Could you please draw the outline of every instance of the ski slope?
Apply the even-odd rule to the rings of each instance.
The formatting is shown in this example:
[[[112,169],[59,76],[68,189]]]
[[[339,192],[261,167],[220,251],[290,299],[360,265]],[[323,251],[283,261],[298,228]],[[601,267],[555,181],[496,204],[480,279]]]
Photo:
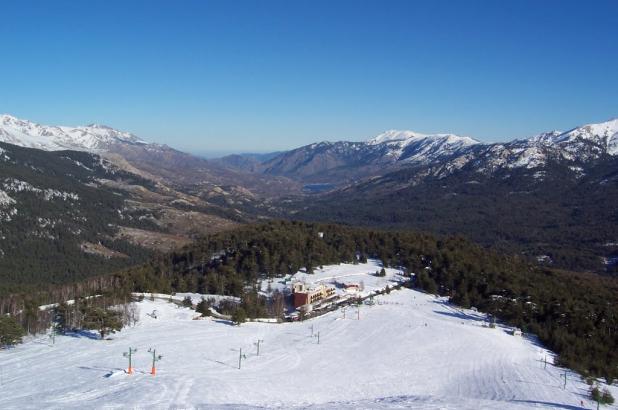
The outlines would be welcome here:
[[[564,390],[564,370],[548,364],[544,369],[542,358],[552,355],[528,339],[509,335],[504,328],[482,328],[483,316],[470,311],[460,311],[439,298],[406,289],[375,298],[375,306],[360,306],[360,321],[355,308],[347,308],[345,320],[341,310],[304,322],[278,324],[246,323],[239,327],[215,319],[193,320],[196,312],[161,300],[139,302],[141,320],[136,326],[112,335],[110,340],[98,340],[85,336],[58,336],[53,346],[46,337],[0,352],[0,409],[141,408],[145,409],[190,408],[211,408],[296,407],[316,409],[326,408],[511,409],[537,408],[578,409],[582,399],[587,409],[597,407],[586,398],[588,387],[577,374],[567,372],[567,384]],[[150,375],[149,346],[164,356],[155,376]],[[134,357],[135,374],[125,374],[127,362],[122,353],[130,347],[139,348]],[[240,347],[246,356],[239,371],[238,362]],[[259,357],[253,342],[263,339]],[[157,309],[157,320],[147,315]],[[320,339],[311,336],[311,326]]]

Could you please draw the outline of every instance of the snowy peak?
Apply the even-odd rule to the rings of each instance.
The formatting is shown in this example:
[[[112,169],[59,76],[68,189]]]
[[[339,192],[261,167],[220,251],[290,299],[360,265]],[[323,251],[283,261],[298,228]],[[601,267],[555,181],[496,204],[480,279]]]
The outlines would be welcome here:
[[[464,137],[453,134],[424,134],[412,131],[389,130],[367,141],[367,145],[378,147],[383,146],[387,147],[387,151],[386,155],[398,161],[404,161],[410,163],[429,163],[454,154],[474,145],[479,144],[479,142],[469,137]]]
[[[557,137],[557,143],[562,144],[571,143],[581,141],[587,141],[598,145],[610,155],[618,155],[618,118],[601,123],[593,124],[589,124],[576,128]]]
[[[618,132],[618,117],[605,122],[593,124],[588,124],[572,130],[565,133],[565,135],[583,137],[610,137],[615,136]]]
[[[425,134],[407,130],[388,130],[367,141],[368,144],[375,145],[386,143],[402,143],[406,145],[413,142],[417,142],[421,140],[439,140],[448,142],[449,144],[468,145],[473,145],[480,142],[468,137],[463,137],[453,134],[446,133],[444,134]]]
[[[5,125],[7,125],[21,123],[27,122],[19,119],[11,115],[7,114],[0,114],[0,124]]]
[[[613,119],[608,121],[600,123],[588,124],[581,126],[565,132],[555,131],[540,134],[529,139],[528,141],[548,145],[569,143],[577,141],[587,141],[595,143],[606,144],[618,137],[618,119]],[[610,154],[614,155],[616,152]]]
[[[526,140],[528,142],[535,144],[539,143],[546,145],[555,143],[556,138],[563,134],[563,131],[553,130],[555,131],[546,132],[536,135]]]
[[[375,145],[384,143],[404,141],[409,139],[418,138],[422,138],[426,137],[426,135],[412,131],[388,130],[371,139],[366,142],[371,145]]]
[[[17,118],[11,115],[3,114],[0,118],[0,141],[22,146],[50,151],[62,150],[99,151],[104,151],[114,144],[147,144],[132,133],[119,131],[107,126],[94,124],[76,127],[62,126],[48,126]]]

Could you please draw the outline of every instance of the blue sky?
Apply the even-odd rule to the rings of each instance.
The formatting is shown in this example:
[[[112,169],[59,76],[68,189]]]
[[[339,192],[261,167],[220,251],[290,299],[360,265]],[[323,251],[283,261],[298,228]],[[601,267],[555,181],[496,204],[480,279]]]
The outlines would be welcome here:
[[[589,122],[598,122],[618,116],[618,1],[340,1],[221,1],[77,1],[3,2],[0,29],[0,111],[47,124],[76,125],[97,122],[133,132],[142,137],[193,152],[269,151],[290,148],[320,140],[365,139],[387,129],[410,129],[422,132],[452,132],[489,141],[507,140],[553,129],[565,129]]]

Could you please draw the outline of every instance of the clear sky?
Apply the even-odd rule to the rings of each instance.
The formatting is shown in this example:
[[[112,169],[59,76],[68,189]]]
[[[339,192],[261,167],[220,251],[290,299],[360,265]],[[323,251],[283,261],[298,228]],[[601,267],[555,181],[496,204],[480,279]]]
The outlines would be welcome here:
[[[321,140],[362,140],[388,129],[410,129],[422,132],[452,132],[488,141],[507,140],[553,129],[567,129],[587,122],[598,122],[618,116],[618,1],[395,1],[308,1],[93,1],[22,1],[2,2],[0,34],[0,112],[47,124],[78,125],[96,122],[131,131],[144,138],[194,152],[233,151],[266,151],[290,148]]]

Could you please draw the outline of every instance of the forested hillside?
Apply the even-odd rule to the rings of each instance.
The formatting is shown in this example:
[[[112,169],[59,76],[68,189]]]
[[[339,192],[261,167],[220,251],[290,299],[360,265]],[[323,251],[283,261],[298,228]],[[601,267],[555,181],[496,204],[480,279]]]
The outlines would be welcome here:
[[[354,185],[345,190],[307,200],[282,203],[296,218],[393,229],[418,229],[439,234],[461,234],[480,244],[523,255],[552,267],[609,274],[616,274],[618,267],[618,207],[614,206],[618,201],[618,158],[605,157],[597,161],[586,163],[549,162],[546,166],[539,168],[502,169],[490,174],[479,172],[473,163],[445,177],[441,177],[439,168],[429,170],[412,168],[391,173],[381,177]]]
[[[147,213],[137,210],[128,210],[125,206],[126,192],[101,186],[99,180],[112,179],[150,187],[150,182],[115,168],[98,156],[81,152],[68,151],[48,152],[0,143],[0,294],[37,288],[44,284],[69,282],[143,262],[151,255],[150,251],[114,237],[118,224],[139,228],[158,229],[148,218],[141,218]],[[85,252],[83,246],[86,242],[94,245],[100,252]]]
[[[44,292],[16,295],[0,300],[0,306],[11,306],[12,312],[22,312],[21,304],[32,306],[95,294],[125,295],[129,292],[195,292],[239,296],[249,316],[257,316],[265,313],[269,301],[262,299],[257,292],[257,279],[286,275],[305,267],[310,271],[317,266],[342,262],[363,261],[368,258],[381,259],[387,266],[400,267],[414,275],[412,286],[450,297],[453,302],[465,307],[474,306],[528,332],[538,335],[541,341],[559,354],[560,363],[584,373],[613,378],[618,377],[618,279],[610,277],[541,268],[523,258],[494,252],[459,237],[441,237],[406,231],[379,231],[338,225],[297,222],[270,222],[265,224],[250,225],[204,237],[193,244],[166,256],[160,255],[146,263],[114,274],[93,278],[76,285],[50,287]]]
[[[256,290],[250,290],[258,278],[276,276],[295,272],[300,268],[376,257],[391,266],[399,266],[416,275],[415,286],[430,292],[450,296],[454,302],[465,307],[474,306],[526,331],[536,333],[543,342],[560,354],[560,360],[571,368],[611,378],[618,376],[618,279],[591,274],[567,272],[538,267],[519,257],[507,256],[483,248],[458,237],[439,237],[411,232],[366,230],[335,225],[294,222],[273,222],[265,224],[254,225],[204,238],[193,245],[151,264],[129,270],[117,278],[128,288],[137,291],[220,293],[254,298]],[[317,233],[323,231],[323,239]]]

